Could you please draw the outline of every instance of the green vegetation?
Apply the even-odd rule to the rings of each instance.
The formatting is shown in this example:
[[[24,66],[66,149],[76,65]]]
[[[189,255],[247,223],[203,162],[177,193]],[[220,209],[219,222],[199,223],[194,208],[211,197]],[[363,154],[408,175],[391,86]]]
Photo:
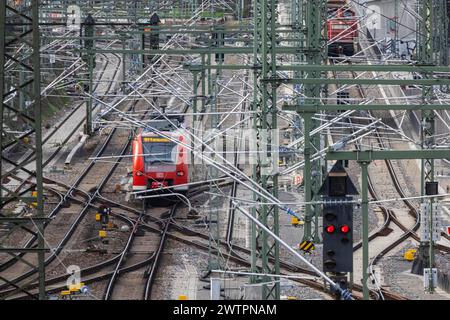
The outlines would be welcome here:
[[[48,122],[52,117],[54,115],[62,109],[66,107],[69,102],[70,99],[67,97],[57,97],[51,96],[53,97],[43,97],[41,101],[42,109],[42,116],[43,122],[44,124]],[[54,93],[56,94],[65,95],[65,94],[64,90],[60,90],[56,92]]]

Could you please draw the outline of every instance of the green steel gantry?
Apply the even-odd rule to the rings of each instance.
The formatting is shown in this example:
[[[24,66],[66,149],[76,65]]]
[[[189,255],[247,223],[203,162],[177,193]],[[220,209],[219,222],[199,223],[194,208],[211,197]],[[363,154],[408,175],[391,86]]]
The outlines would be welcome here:
[[[310,132],[318,127],[318,122],[312,118],[315,113],[299,111],[304,120],[304,152],[303,150],[305,164],[303,173],[305,200],[305,219],[303,240],[313,240],[317,243],[320,242],[319,231],[319,226],[320,206],[311,204],[311,201],[317,200],[319,190],[322,184],[322,171],[321,161],[311,161],[311,156],[315,151],[320,150],[321,140],[321,135],[310,136]],[[326,23],[323,22],[324,12],[326,12],[326,2],[321,0],[312,0],[306,2],[306,48],[307,46],[306,59],[307,65],[313,66],[309,71],[305,72],[304,78],[299,81],[294,82],[305,85],[305,104],[314,104],[320,100],[321,86],[323,82],[311,83],[307,83],[303,80],[306,78],[322,78],[321,71],[317,67],[324,63],[324,59],[323,52],[326,52],[326,44],[324,30]],[[314,219],[314,234],[312,229]]]
[[[14,260],[18,260],[38,270],[39,298],[45,300],[45,274],[44,221],[42,147],[42,118],[41,105],[40,62],[39,1],[11,1],[1,0],[0,5],[0,95],[3,101],[0,105],[0,138],[1,154],[0,169],[1,177],[0,200],[0,224],[7,224],[14,229],[20,228],[37,239],[37,246],[24,248],[13,244],[8,246],[0,247],[0,252],[4,252],[12,256]],[[16,147],[24,147],[32,154],[24,160],[16,161],[9,158],[7,150]],[[29,215],[16,214],[8,204],[21,201],[27,204]],[[35,296],[23,289],[20,284],[15,281],[0,276],[0,280],[33,297]],[[27,252],[37,254],[37,260],[25,259],[21,256]],[[18,130],[24,131],[18,136],[12,132]],[[16,52],[18,45],[22,46],[20,51]]]
[[[419,0],[419,11],[421,19],[418,22],[417,34],[418,41],[418,60],[421,65],[438,65],[447,66],[448,62],[448,28],[447,5],[447,1],[429,0]],[[435,135],[436,131],[435,114],[435,110],[423,110],[421,114],[421,145],[422,149],[431,150],[435,148]],[[432,238],[427,241],[421,240],[418,258],[415,262],[427,267],[431,270],[434,266],[434,242]],[[425,187],[427,182],[434,182],[435,179],[434,174],[434,159],[429,159],[425,158],[421,160],[421,194],[425,196]],[[423,85],[422,94],[422,101],[423,105],[429,105],[434,96],[432,85]],[[430,79],[430,74],[425,72],[421,72],[423,79]],[[428,292],[434,292],[433,282],[431,280]],[[421,213],[428,215],[431,222],[433,212]],[[430,278],[433,273],[430,272]]]
[[[254,34],[253,45],[254,71],[254,94],[252,106],[252,111],[256,112],[254,116],[253,125],[256,134],[257,152],[257,162],[253,167],[253,178],[263,189],[268,190],[276,197],[278,197],[278,176],[273,171],[278,164],[274,163],[274,154],[273,143],[279,139],[275,135],[277,127],[277,100],[276,96],[277,84],[271,80],[276,78],[276,52],[277,40],[276,36],[277,10],[277,0],[254,0]],[[263,230],[252,223],[252,272],[268,274],[279,274],[279,244]],[[278,207],[274,205],[262,204],[254,207],[252,214],[275,234],[279,235],[279,226]],[[253,283],[262,283],[262,299],[280,299],[280,289],[279,282],[266,276],[258,277],[251,277]],[[258,203],[266,202],[258,193],[254,193],[254,200]],[[257,265],[261,261],[261,268]]]

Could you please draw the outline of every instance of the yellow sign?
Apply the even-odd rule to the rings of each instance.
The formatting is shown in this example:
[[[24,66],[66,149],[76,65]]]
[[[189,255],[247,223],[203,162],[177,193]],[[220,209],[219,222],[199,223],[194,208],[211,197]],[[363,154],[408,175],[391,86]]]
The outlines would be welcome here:
[[[291,217],[291,225],[296,226],[300,225],[304,225],[304,221],[300,220],[296,217]]]
[[[35,198],[37,198],[38,194],[38,192],[36,191],[32,191],[32,192],[31,196]],[[30,206],[30,207],[34,207],[37,208],[38,204],[36,201],[34,202],[32,202]]]
[[[314,244],[310,241],[303,241],[303,242],[299,244],[299,249],[307,253],[310,253],[313,249],[314,251],[315,247]]]
[[[414,261],[415,255],[417,251],[416,249],[409,249],[409,250],[405,252],[404,257],[405,260],[410,261]]]
[[[145,142],[169,142],[170,140],[166,138],[154,137],[144,137],[143,140]]]

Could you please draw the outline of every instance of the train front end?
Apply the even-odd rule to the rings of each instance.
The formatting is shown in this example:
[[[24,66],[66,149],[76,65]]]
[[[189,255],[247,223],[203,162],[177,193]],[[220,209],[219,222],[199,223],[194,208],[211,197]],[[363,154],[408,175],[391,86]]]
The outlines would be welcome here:
[[[330,56],[337,56],[341,55],[352,56],[356,53],[358,34],[358,22],[356,19],[355,12],[348,8],[343,9],[343,6],[337,7],[332,6],[329,1],[328,16],[329,16],[327,24],[328,34],[328,43],[329,41],[328,50]],[[343,5],[347,2],[343,1]]]
[[[155,191],[167,193],[186,193],[188,189],[189,176],[188,171],[186,148],[179,144],[183,142],[183,135],[178,131],[173,132],[164,132],[160,135],[152,132],[141,132],[135,139],[133,143],[133,191],[149,191],[149,193],[155,193]]]

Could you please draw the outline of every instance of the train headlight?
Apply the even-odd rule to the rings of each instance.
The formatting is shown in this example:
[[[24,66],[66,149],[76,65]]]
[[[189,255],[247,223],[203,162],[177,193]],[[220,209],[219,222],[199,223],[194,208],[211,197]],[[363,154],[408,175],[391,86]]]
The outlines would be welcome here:
[[[177,174],[177,176],[184,176],[184,171],[178,171]]]
[[[141,176],[144,174],[140,171],[137,171],[136,174],[137,176]]]

